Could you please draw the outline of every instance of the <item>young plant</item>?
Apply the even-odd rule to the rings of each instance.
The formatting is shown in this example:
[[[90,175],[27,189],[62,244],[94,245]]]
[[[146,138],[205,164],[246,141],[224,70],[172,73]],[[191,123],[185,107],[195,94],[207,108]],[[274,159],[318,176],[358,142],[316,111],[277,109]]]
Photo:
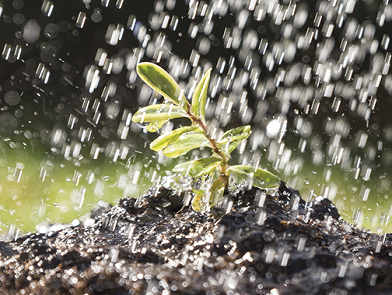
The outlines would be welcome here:
[[[154,90],[163,96],[168,101],[163,104],[149,105],[138,110],[132,117],[132,121],[138,123],[148,123],[147,130],[151,132],[157,132],[168,120],[182,117],[190,119],[191,125],[178,128],[172,131],[162,134],[150,144],[150,148],[155,151],[162,151],[166,157],[176,158],[196,148],[207,147],[212,150],[211,156],[178,164],[174,167],[173,172],[181,173],[196,178],[211,179],[212,183],[206,190],[192,188],[195,195],[192,202],[193,208],[198,211],[207,211],[218,203],[228,186],[230,174],[233,174],[249,182],[254,186],[262,189],[275,188],[279,186],[280,180],[277,176],[260,168],[244,165],[229,166],[228,162],[231,154],[241,142],[248,138],[251,133],[251,129],[249,125],[238,127],[225,132],[219,140],[215,139],[208,130],[205,117],[207,94],[210,79],[211,69],[206,72],[194,90],[191,103],[188,102],[183,92],[173,78],[162,68],[152,63],[145,62],[138,64],[137,71],[140,78]]]

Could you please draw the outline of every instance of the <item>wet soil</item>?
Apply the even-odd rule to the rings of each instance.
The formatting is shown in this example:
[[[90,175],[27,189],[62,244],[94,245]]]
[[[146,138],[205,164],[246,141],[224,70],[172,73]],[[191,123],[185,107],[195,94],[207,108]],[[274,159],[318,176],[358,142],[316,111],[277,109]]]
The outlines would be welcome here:
[[[92,211],[91,218],[82,223],[43,233],[31,233],[10,242],[0,242],[0,294],[328,294],[392,294],[392,234],[376,235],[356,228],[340,218],[337,210],[329,200],[319,198],[309,204],[302,200],[297,192],[282,183],[279,189],[269,196],[257,189],[248,190],[242,187],[226,195],[227,201],[225,206],[204,214],[196,212],[182,203],[184,196],[163,188],[153,188],[144,196],[138,199],[123,198],[117,206],[99,205]]]

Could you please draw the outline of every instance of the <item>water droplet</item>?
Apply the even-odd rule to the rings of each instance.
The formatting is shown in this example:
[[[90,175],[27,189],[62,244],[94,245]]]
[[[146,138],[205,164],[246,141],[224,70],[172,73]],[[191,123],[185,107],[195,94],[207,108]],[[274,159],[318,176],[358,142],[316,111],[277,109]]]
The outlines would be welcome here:
[[[101,0],[101,5],[104,7],[108,7],[110,0]]]
[[[16,91],[12,91],[14,90],[7,92],[4,96],[4,100],[8,105],[13,106],[14,106],[20,103],[21,99],[21,95]]]
[[[78,16],[76,20],[76,27],[79,28],[83,28],[86,20],[86,13],[84,12],[79,12]]]
[[[54,5],[52,1],[48,0],[43,0],[42,6],[41,7],[41,11],[48,17],[50,17],[53,11],[54,7]]]
[[[101,9],[97,8],[95,8],[93,14],[91,15],[91,19],[94,23],[98,23],[102,21],[102,17],[103,18]]]
[[[117,9],[121,9],[123,5],[124,1],[125,0],[117,0],[115,6]]]
[[[7,112],[3,112],[1,113],[0,114],[0,131],[6,133],[12,133],[18,126],[18,120],[11,114]]]

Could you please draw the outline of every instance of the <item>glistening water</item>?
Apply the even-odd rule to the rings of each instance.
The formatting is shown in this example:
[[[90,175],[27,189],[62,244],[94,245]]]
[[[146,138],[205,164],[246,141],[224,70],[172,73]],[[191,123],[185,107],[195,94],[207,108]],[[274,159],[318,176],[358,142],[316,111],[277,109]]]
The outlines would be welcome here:
[[[123,196],[136,197],[161,180],[165,170],[174,163],[169,159],[149,151],[148,144],[158,135],[146,133],[131,121],[132,114],[141,106],[162,100],[137,78],[135,67],[139,61],[157,62],[176,78],[188,96],[205,69],[213,68],[207,114],[215,133],[243,124],[251,124],[253,132],[249,140],[235,151],[237,162],[261,166],[280,175],[283,180],[299,191],[306,201],[322,195],[334,202],[345,219],[376,232],[391,231],[392,202],[390,198],[392,155],[392,88],[390,34],[392,15],[392,5],[387,1],[326,0],[322,1],[252,0],[181,1],[171,0],[143,1],[101,0],[37,1],[5,0],[0,3],[0,37],[2,49],[0,64],[0,233],[13,238],[21,231],[34,230],[39,223],[71,222],[74,218],[83,218],[98,201],[114,203]],[[187,158],[204,156],[208,150],[190,152]],[[175,124],[189,124],[183,120]],[[164,126],[167,131],[174,126]]]

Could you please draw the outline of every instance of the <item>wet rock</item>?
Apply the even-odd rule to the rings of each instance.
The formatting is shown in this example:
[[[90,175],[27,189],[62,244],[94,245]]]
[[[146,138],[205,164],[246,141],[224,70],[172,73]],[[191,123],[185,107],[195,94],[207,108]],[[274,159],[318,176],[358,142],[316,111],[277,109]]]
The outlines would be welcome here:
[[[181,202],[185,194],[178,196],[172,191],[162,188],[153,188],[144,196],[138,199],[124,198],[116,206],[100,203],[91,214],[92,222],[71,226],[55,231],[28,234],[12,242],[0,242],[0,294],[329,294],[389,294],[392,287],[392,234],[376,235],[357,228],[342,220],[333,204],[328,200],[320,198],[308,203],[301,199],[298,192],[283,184],[271,196],[258,189],[249,190],[241,187],[227,194],[226,198],[231,201],[207,214],[196,212]]]

